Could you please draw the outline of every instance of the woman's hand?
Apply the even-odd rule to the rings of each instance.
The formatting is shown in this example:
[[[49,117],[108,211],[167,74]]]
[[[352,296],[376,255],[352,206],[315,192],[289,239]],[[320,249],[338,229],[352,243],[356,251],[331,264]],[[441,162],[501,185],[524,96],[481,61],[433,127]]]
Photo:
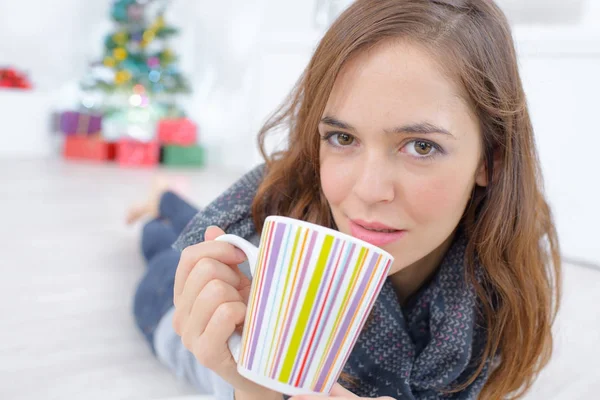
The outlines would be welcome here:
[[[330,393],[330,397],[300,395],[291,397],[289,400],[345,400],[355,400],[361,398],[356,395],[343,387],[339,384],[337,382],[333,387]],[[380,397],[376,399],[383,400],[395,400],[390,397]]]
[[[243,262],[246,258],[243,252],[230,244],[213,240],[226,233],[216,227],[209,227],[205,234],[205,241],[185,249],[182,253],[176,273],[174,288],[174,298],[175,312],[173,320],[173,327],[180,336],[185,347],[194,354],[199,363],[212,370],[233,386],[242,397],[259,397],[263,399],[281,398],[281,396],[242,377],[237,371],[237,366],[227,344],[229,337],[236,331],[241,332],[245,317],[251,282],[239,269],[237,265]]]

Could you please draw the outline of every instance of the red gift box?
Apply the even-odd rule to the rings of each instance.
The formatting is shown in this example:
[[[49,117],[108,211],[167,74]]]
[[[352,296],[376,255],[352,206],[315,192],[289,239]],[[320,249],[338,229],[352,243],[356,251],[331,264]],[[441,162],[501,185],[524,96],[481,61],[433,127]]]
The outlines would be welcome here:
[[[114,160],[116,155],[116,147],[115,143],[106,142],[99,136],[70,136],[65,138],[63,150],[63,154],[64,158],[69,159],[99,161],[105,161]]]
[[[127,167],[150,166],[158,165],[160,153],[160,147],[157,141],[146,142],[142,142],[129,139],[123,139],[117,143],[117,162],[122,166]]]
[[[183,118],[179,119],[164,119],[159,121],[157,129],[159,142],[163,144],[183,146],[190,146],[197,143],[197,126],[191,121],[188,119]]]

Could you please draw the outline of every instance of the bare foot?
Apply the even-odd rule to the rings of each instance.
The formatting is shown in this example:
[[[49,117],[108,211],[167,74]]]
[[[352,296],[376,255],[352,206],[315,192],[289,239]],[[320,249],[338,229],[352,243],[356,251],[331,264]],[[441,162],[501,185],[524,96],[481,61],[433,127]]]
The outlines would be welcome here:
[[[163,176],[158,176],[154,178],[149,195],[145,201],[132,205],[127,212],[126,221],[127,225],[132,224],[144,217],[155,218],[159,216],[159,208],[160,200],[163,194],[170,189],[169,181]]]

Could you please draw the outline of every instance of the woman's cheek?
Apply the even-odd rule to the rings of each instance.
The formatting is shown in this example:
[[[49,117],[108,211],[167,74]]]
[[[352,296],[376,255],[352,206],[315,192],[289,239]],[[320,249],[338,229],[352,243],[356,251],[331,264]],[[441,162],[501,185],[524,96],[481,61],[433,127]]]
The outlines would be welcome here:
[[[403,190],[409,210],[407,210],[413,220],[419,222],[434,221],[441,222],[448,219],[456,219],[456,216],[462,215],[465,201],[460,181],[454,177],[449,175],[443,175],[417,179],[413,181]]]
[[[340,162],[336,162],[333,158],[326,157],[321,160],[320,172],[321,184],[323,192],[331,206],[339,204],[345,199],[351,190],[353,181],[352,177],[353,175],[352,166]]]

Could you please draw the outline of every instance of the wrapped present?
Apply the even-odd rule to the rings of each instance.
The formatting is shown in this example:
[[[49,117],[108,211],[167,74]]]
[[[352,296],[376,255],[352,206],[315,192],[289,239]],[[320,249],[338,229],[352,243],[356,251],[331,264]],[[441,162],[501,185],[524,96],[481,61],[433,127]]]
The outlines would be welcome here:
[[[159,121],[157,129],[158,139],[161,144],[171,145],[186,146],[196,145],[197,141],[197,127],[191,120],[184,118],[178,119],[164,119]]]
[[[12,68],[0,68],[0,88],[25,89],[31,89],[32,87],[31,83],[25,74]]]
[[[60,131],[66,135],[93,135],[101,133],[102,123],[102,116],[88,113],[70,111],[61,113],[59,124],[60,126]]]
[[[203,147],[199,146],[164,146],[162,152],[162,163],[171,166],[182,166],[201,167],[205,165],[205,151]]]
[[[130,139],[121,139],[117,145],[117,161],[121,166],[130,167],[138,167],[153,166],[158,165],[160,153],[160,147],[157,141],[143,142]]]
[[[67,159],[97,161],[107,161],[114,160],[116,155],[116,144],[114,143],[107,142],[98,135],[94,136],[68,136],[65,138],[63,150],[63,156]]]

